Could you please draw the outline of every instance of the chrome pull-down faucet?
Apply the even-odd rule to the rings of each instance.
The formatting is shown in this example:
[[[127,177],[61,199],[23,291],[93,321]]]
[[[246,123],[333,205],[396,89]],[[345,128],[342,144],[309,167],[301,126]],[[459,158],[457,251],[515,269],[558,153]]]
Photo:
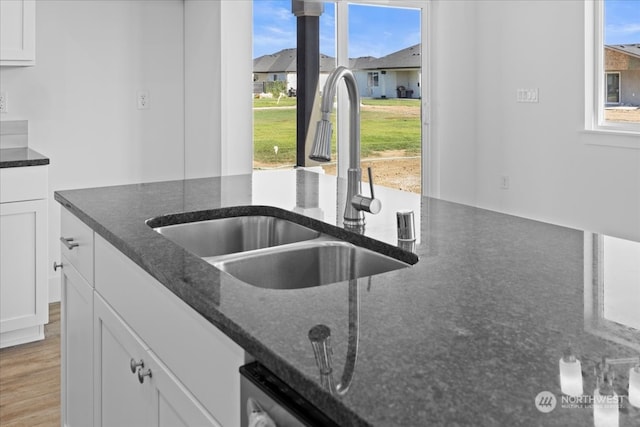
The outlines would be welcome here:
[[[374,197],[372,175],[369,167],[369,180],[371,192],[371,198],[361,195],[360,138],[360,98],[356,80],[352,72],[345,67],[340,66],[329,75],[324,88],[321,109],[322,117],[317,126],[313,145],[309,158],[321,162],[327,162],[331,160],[331,141],[332,129],[330,118],[333,107],[333,100],[335,96],[338,82],[343,78],[346,85],[350,103],[349,144],[349,168],[347,174],[347,201],[344,214],[344,227],[363,230],[365,222],[364,212],[375,214],[381,211],[381,202]]]

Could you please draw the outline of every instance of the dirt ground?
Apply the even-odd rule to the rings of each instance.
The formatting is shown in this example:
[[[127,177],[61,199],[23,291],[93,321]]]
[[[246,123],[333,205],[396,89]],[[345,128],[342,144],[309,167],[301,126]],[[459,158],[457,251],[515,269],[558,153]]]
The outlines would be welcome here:
[[[605,109],[605,119],[609,121],[622,122],[631,122],[640,123],[640,108],[634,108],[616,107],[618,108]]]
[[[381,152],[379,156],[362,159],[361,164],[363,172],[363,181],[368,182],[367,168],[372,167],[373,179],[375,184],[410,192],[421,193],[421,179],[420,175],[421,165],[421,157],[406,157],[403,150]],[[331,164],[322,167],[327,174],[336,175],[336,164]]]
[[[421,187],[420,181],[421,157],[409,157],[405,156],[404,150],[396,150],[379,153],[379,156],[362,159],[361,164],[363,172],[363,181],[368,182],[367,168],[371,167],[375,184],[410,192],[421,193]],[[321,166],[325,172],[330,175],[336,175],[336,163],[329,163],[331,164]],[[264,164],[254,161],[254,169],[275,169],[273,164]],[[282,168],[291,168],[291,165],[281,165]]]

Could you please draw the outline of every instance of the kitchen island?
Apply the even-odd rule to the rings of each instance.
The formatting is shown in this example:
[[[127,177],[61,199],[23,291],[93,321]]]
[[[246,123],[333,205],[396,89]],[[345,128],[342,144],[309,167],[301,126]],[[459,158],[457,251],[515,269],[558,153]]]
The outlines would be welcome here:
[[[164,238],[145,223],[149,218],[197,211],[202,218],[215,209],[242,206],[265,206],[288,210],[339,227],[344,206],[343,182],[334,177],[303,170],[258,172],[246,175],[108,187],[56,192],[55,199],[97,234],[103,238],[332,419],[340,425],[406,426],[427,425],[534,425],[581,426],[593,424],[593,410],[588,404],[569,407],[561,399],[558,363],[568,345],[582,362],[585,394],[592,395],[595,387],[594,366],[604,357],[627,358],[639,355],[637,331],[602,327],[594,285],[592,252],[597,236],[577,230],[383,188],[375,189],[384,206],[379,216],[368,215],[365,236],[396,246],[396,211],[410,209],[415,211],[417,235],[415,250],[419,262],[409,267],[357,280],[359,303],[357,356],[353,380],[346,394],[340,396],[322,386],[308,331],[319,323],[330,328],[333,351],[333,374],[337,383],[344,368],[349,338],[348,282],[294,290],[261,289],[239,281]],[[640,410],[623,401],[620,413],[620,426],[640,424]],[[536,407],[536,396],[546,390],[558,397],[555,409],[545,413]],[[618,370],[615,386],[619,395],[627,395],[628,368]]]

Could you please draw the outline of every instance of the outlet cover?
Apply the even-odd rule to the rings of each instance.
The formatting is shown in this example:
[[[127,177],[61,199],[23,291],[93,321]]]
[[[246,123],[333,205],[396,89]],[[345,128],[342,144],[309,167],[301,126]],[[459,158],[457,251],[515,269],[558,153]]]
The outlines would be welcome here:
[[[509,188],[510,184],[509,180],[509,176],[506,175],[502,175],[500,178],[500,188],[504,190],[510,189]]]
[[[148,90],[142,90],[138,91],[136,96],[137,104],[137,109],[141,110],[145,110],[150,108],[150,94]]]
[[[5,92],[0,92],[0,113],[7,113],[8,111],[8,100],[7,93]]]

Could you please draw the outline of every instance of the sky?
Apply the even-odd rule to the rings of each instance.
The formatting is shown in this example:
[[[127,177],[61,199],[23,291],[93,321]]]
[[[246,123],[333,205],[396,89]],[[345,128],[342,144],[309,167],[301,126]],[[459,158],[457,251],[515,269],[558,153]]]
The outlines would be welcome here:
[[[351,5],[349,12],[349,57],[371,56],[380,57],[413,45],[420,42],[420,14],[418,10],[373,6]],[[291,0],[254,0],[254,58],[267,54],[275,53],[283,49],[296,47],[296,18],[291,12]],[[605,44],[619,44],[640,43],[640,0],[606,0]],[[320,17],[320,53],[335,57],[335,10],[332,2],[326,2],[324,14]]]
[[[640,43],[640,0],[606,0],[605,5],[605,44],[621,44]]]
[[[420,12],[416,9],[404,9],[373,6],[351,5],[349,12],[349,57],[371,56],[380,57],[416,44],[420,43]],[[291,12],[291,0],[254,0],[254,58],[267,54],[274,53],[286,48],[296,47],[296,18]],[[324,12],[320,18],[320,53],[335,57],[335,8],[331,2],[326,2]]]

